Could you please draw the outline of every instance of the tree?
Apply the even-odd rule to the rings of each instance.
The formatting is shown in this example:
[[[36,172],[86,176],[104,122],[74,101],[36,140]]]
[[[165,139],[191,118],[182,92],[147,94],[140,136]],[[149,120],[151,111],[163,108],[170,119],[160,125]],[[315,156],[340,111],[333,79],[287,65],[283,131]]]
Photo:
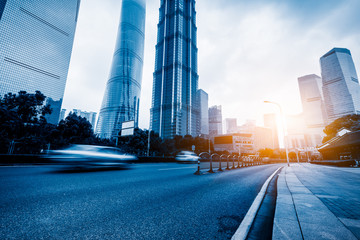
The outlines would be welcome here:
[[[78,116],[74,113],[70,113],[65,119],[66,120],[61,120],[58,125],[57,129],[59,132],[59,137],[71,144],[90,144],[94,142],[95,140],[95,136],[93,132],[92,126],[88,120],[86,118]]]
[[[17,149],[21,152],[25,152],[30,153],[35,152],[44,144],[43,135],[47,134],[44,130],[47,124],[45,117],[46,114],[51,114],[52,110],[49,105],[45,105],[44,102],[47,97],[37,90],[34,94],[28,93],[25,91],[21,91],[17,94],[9,93],[4,95],[4,97],[0,98],[0,137],[1,135],[0,144],[0,151],[6,153],[11,141],[17,144]]]
[[[356,131],[360,130],[360,115],[356,114],[351,114],[353,115],[347,115],[343,117],[337,119],[327,126],[325,127],[324,132],[326,135],[323,139],[322,143],[324,143],[336,136],[340,129],[345,128],[351,131]]]

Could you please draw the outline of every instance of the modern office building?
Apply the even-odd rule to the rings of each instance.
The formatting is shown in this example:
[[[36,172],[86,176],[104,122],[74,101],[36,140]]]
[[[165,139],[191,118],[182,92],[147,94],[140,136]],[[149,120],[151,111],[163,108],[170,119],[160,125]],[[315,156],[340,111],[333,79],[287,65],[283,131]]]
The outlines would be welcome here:
[[[273,148],[274,149],[279,149],[279,143],[278,130],[277,123],[276,114],[272,113],[268,114],[265,114],[264,117],[264,126],[271,129],[272,134]]]
[[[123,122],[133,121],[136,128],[138,125],[140,96],[142,79],[143,63],[144,50],[145,14],[145,0],[122,0],[120,21],[115,49],[108,81],[106,87],[95,133],[102,138],[112,138],[118,136]]]
[[[226,118],[225,121],[226,128],[226,132],[227,134],[236,133],[238,129],[237,123],[237,119],[235,118]]]
[[[45,1],[41,0],[23,1],[25,0],[0,0],[0,95],[2,96],[8,92],[17,93],[22,90],[33,94],[37,90],[41,91],[47,97],[47,101],[51,106],[53,110],[52,114],[46,117],[49,123],[58,124],[67,77],[80,4],[80,0],[49,0]]]
[[[222,110],[221,105],[217,106],[213,106],[209,108],[209,133],[210,137],[212,137],[223,134],[222,125]]]
[[[302,117],[304,118],[305,126],[305,138],[307,139],[306,143],[307,143],[309,147],[314,147],[318,146],[322,144],[322,138],[325,136],[323,131],[326,125],[326,116],[325,107],[323,99],[322,88],[322,79],[318,76],[314,74],[298,77],[298,81],[303,111]]]
[[[196,101],[196,93],[198,89],[197,58],[197,32],[196,21],[195,0],[179,0],[175,1],[167,0],[161,0],[161,5],[159,11],[158,38],[156,48],[156,53],[151,112],[150,127],[153,131],[157,132],[163,138],[171,138],[176,135],[191,135],[195,136],[199,134],[197,127],[197,120],[199,113]]]
[[[199,134],[203,135],[204,136],[208,136],[209,134],[209,122],[208,103],[208,95],[204,90],[200,89],[197,92],[197,102],[199,105],[199,113],[198,124],[197,128],[199,129]]]
[[[60,121],[65,119],[66,117],[66,109],[61,109],[59,120]]]
[[[323,88],[324,100],[329,124],[330,123],[335,120],[346,115],[353,114],[360,114],[360,88],[358,78],[353,60],[350,51],[344,48],[334,48],[320,58],[321,69]]]

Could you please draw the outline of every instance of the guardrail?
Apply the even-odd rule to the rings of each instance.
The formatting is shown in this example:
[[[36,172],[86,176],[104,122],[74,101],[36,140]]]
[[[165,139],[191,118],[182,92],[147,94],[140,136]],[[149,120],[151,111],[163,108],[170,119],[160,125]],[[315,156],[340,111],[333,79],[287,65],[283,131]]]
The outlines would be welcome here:
[[[245,156],[241,157],[234,155],[223,154],[220,156],[215,153],[211,155],[206,152],[202,152],[199,156],[196,174],[199,175],[204,172],[208,172],[211,173],[224,171],[236,169],[246,167],[258,165],[263,165],[262,158],[253,156]]]

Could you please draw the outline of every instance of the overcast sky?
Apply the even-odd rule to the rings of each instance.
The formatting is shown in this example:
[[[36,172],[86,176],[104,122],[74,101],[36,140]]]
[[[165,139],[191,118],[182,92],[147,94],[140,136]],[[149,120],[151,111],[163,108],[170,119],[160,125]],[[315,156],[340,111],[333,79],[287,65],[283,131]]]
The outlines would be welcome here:
[[[196,3],[199,53],[198,60],[199,86],[209,94],[209,106],[222,104],[223,118],[238,118],[238,126],[248,119],[256,119],[258,125],[262,125],[262,114],[277,111],[274,106],[262,103],[265,100],[275,101],[283,105],[285,114],[296,114],[302,112],[297,77],[309,74],[321,75],[319,62],[319,58],[334,47],[345,47],[351,51],[359,75],[360,68],[360,0],[198,0]],[[99,112],[110,69],[120,16],[121,0],[82,0],[63,104],[63,108],[70,110],[75,108],[90,111]],[[148,129],[150,113],[158,18],[159,0],[147,0],[144,67],[141,93],[139,127]]]

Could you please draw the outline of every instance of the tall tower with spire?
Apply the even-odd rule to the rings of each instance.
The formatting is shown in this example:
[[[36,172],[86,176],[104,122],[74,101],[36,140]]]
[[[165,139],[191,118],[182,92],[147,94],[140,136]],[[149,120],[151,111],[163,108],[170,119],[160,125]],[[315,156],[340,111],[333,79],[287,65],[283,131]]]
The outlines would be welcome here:
[[[138,126],[139,106],[141,88],[143,65],[145,21],[145,0],[122,0],[121,13],[119,28],[110,74],[106,87],[96,129],[96,134],[102,138],[109,138],[116,137],[121,129],[122,123],[126,121],[134,121],[135,127]]]
[[[199,108],[196,99],[196,93],[198,89],[197,56],[198,51],[197,46],[197,32],[196,21],[195,0],[161,0],[161,5],[159,11],[158,38],[157,37],[156,53],[152,102],[150,125],[151,130],[155,131],[163,138],[171,138],[177,135],[191,135],[195,136],[199,134],[199,130],[197,126],[197,120],[199,113]]]

